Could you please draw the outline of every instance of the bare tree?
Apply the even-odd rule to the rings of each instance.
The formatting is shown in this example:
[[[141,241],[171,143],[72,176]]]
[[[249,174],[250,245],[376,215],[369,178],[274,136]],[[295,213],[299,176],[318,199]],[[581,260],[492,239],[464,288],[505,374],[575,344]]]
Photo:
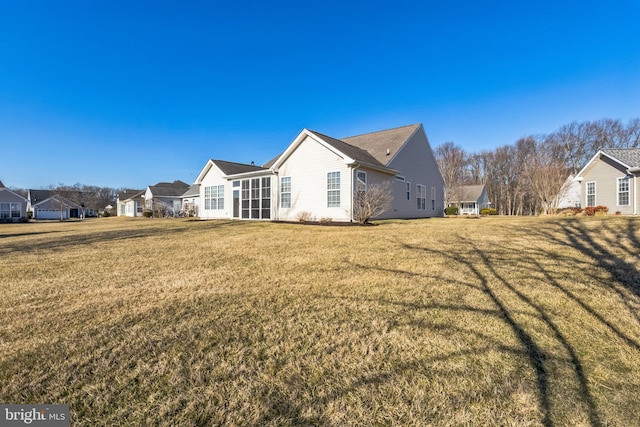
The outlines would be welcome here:
[[[465,170],[468,164],[467,159],[467,154],[463,149],[452,142],[448,141],[437,147],[434,153],[440,172],[444,180],[445,188],[445,205],[457,201],[449,199],[451,196],[458,193],[457,189],[465,183]]]
[[[553,142],[548,140],[535,141],[533,156],[531,156],[527,162],[523,164],[525,173],[528,179],[529,189],[542,209],[545,214],[553,213],[557,207],[560,199],[563,197],[567,189],[566,183],[570,168],[564,163],[563,159],[557,156],[553,149]]]
[[[361,224],[366,224],[371,219],[380,215],[390,208],[392,199],[390,183],[387,182],[382,184],[374,184],[370,185],[364,190],[356,189],[354,196],[354,204],[352,214],[353,220]]]

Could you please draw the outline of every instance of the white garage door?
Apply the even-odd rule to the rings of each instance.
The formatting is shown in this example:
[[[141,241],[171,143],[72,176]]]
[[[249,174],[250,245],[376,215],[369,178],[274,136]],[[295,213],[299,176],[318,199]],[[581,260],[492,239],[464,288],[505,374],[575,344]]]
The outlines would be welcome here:
[[[38,209],[36,212],[35,218],[38,219],[60,219],[60,210],[56,210]]]

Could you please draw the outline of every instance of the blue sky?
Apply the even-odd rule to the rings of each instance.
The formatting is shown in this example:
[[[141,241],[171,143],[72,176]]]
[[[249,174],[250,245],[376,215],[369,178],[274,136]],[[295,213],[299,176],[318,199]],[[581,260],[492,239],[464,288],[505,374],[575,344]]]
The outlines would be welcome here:
[[[627,121],[640,115],[640,2],[634,1],[286,1],[26,1],[0,0],[0,178],[8,187],[39,188],[62,183],[137,188],[177,178],[191,183],[209,158],[261,165],[286,148],[304,127],[339,138],[414,123],[422,123],[433,147],[451,140],[472,153],[513,143],[521,136],[551,132],[567,123],[608,117]]]

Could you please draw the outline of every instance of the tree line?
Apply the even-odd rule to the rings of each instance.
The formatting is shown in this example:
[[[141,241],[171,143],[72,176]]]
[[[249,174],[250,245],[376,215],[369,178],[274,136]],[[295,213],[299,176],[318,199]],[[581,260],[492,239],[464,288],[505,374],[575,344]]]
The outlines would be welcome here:
[[[459,201],[448,199],[460,186],[475,185],[485,185],[490,200],[497,213],[503,215],[532,215],[555,210],[568,187],[568,178],[578,173],[595,154],[599,150],[605,148],[640,148],[640,118],[635,118],[624,124],[620,120],[604,118],[596,121],[572,122],[562,126],[551,134],[531,135],[520,138],[513,144],[500,146],[493,150],[487,150],[476,153],[468,152],[453,142],[448,141],[435,148],[434,153],[447,189],[445,205]]]

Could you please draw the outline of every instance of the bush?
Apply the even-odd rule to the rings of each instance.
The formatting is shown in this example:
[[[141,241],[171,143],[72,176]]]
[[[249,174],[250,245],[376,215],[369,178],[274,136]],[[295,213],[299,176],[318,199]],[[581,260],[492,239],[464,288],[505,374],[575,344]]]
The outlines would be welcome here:
[[[144,211],[143,214],[144,217],[147,218],[151,218],[153,216],[153,212],[151,211]]]
[[[608,207],[599,205],[600,206],[590,206],[585,208],[584,210],[584,214],[588,216],[602,215],[606,215],[608,212]]]
[[[482,208],[480,212],[480,215],[497,215],[497,212],[495,208]]]
[[[111,214],[107,211],[103,211],[102,213],[102,217],[109,217],[110,215]]]
[[[458,215],[458,207],[452,206],[450,207],[448,207],[444,210],[446,215]]]
[[[312,216],[311,212],[306,211],[302,211],[297,214],[297,217],[298,221],[302,222],[306,222],[311,221],[312,217]]]

